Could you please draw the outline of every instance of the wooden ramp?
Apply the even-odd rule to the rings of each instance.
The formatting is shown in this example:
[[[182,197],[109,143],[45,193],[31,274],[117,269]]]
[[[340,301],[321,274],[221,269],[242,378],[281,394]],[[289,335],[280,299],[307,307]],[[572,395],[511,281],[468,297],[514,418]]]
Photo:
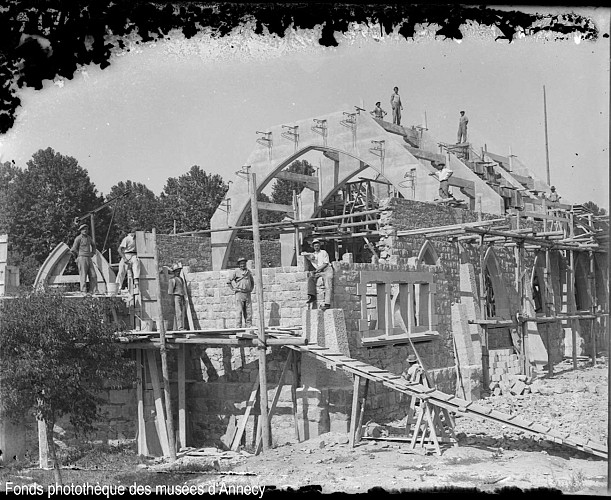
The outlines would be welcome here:
[[[304,346],[287,346],[287,347],[311,356],[326,364],[331,369],[339,368],[347,372],[364,379],[380,383],[393,390],[424,400],[430,405],[466,416],[485,419],[507,425],[531,434],[540,435],[551,441],[588,453],[605,458],[609,457],[607,447],[601,443],[571,435],[565,432],[554,430],[549,426],[522,419],[514,415],[509,415],[445,393],[435,389],[430,389],[420,384],[410,383],[400,376],[326,348],[314,344]]]

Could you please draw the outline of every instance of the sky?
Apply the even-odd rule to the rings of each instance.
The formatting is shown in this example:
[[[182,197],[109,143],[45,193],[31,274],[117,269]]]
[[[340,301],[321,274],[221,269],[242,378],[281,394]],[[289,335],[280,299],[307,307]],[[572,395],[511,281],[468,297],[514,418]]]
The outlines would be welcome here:
[[[318,44],[320,29],[288,31],[283,38],[268,35],[256,36],[248,23],[226,38],[215,38],[205,31],[187,41],[176,31],[167,41],[129,46],[129,50],[114,56],[111,65],[103,71],[94,66],[83,67],[72,80],[46,81],[43,90],[21,89],[16,125],[5,135],[0,135],[0,161],[12,161],[24,168],[34,152],[47,147],[76,159],[88,172],[98,191],[107,194],[115,183],[128,180],[143,183],[159,195],[168,179],[185,173],[194,165],[231,181],[256,146],[256,131],[338,111],[353,111],[356,104],[371,110],[378,99],[390,114],[389,98],[393,87],[398,85],[404,105],[402,125],[424,125],[441,142],[455,142],[460,109],[469,116],[469,139],[476,149],[486,145],[489,151],[504,155],[515,154],[539,179],[546,180],[543,86],[546,90],[551,181],[565,202],[582,203],[589,200],[609,209],[609,38],[586,42],[573,34],[559,41],[549,36],[523,37],[512,42],[494,40],[495,30],[466,23],[462,28],[465,37],[461,42],[436,39],[424,28],[410,42],[395,34],[381,36],[379,29],[356,26],[346,34],[335,34],[340,46],[326,49]],[[609,33],[609,9],[578,10],[591,16],[602,33]]]

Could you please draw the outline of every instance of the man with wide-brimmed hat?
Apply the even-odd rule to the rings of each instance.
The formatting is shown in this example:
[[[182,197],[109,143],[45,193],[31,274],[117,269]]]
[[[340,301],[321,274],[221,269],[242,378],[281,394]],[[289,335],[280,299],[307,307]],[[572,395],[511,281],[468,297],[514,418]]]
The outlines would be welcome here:
[[[118,252],[121,256],[121,260],[119,264],[119,270],[116,279],[116,283],[120,289],[128,269],[132,270],[134,280],[134,284],[136,288],[139,286],[139,280],[141,264],[137,256],[136,241],[135,236],[136,228],[135,226],[131,226],[128,233],[121,242],[118,248]]]
[[[80,234],[76,237],[70,251],[76,261],[79,272],[80,284],[80,291],[87,294],[87,278],[89,278],[89,283],[90,293],[98,294],[97,277],[92,259],[96,252],[96,246],[94,240],[89,234],[89,226],[86,224],[81,224],[79,227]]]
[[[426,378],[424,375],[424,370],[420,364],[415,354],[410,354],[407,359],[408,367],[403,375],[409,382],[427,385]]]
[[[172,276],[169,280],[168,287],[168,294],[174,297],[175,314],[177,329],[180,330],[184,330],[185,299],[186,295],[186,284],[180,276],[182,265],[178,263],[174,263],[170,269]]]
[[[254,288],[254,278],[251,272],[247,267],[247,260],[244,256],[237,259],[238,266],[229,277],[227,283],[229,287],[235,294],[236,320],[236,328],[242,328],[243,319],[247,328],[252,327],[252,303],[251,294]]]
[[[330,308],[332,294],[333,276],[333,269],[331,265],[329,256],[326,251],[321,249],[321,241],[317,238],[312,241],[312,246],[315,252],[302,252],[302,255],[311,262],[315,269],[314,271],[309,273],[308,282],[308,297],[307,304],[312,304],[316,302],[317,298],[316,286],[319,278],[323,278],[325,292],[324,297],[324,303],[320,308],[325,310]]]

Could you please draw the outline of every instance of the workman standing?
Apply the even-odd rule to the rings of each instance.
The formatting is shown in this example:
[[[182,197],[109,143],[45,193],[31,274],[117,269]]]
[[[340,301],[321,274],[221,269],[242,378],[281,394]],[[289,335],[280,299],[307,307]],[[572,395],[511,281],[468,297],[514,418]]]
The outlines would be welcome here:
[[[89,276],[89,283],[90,293],[97,294],[98,292],[97,278],[92,259],[96,253],[96,246],[94,240],[89,234],[89,227],[86,223],[79,226],[80,233],[75,239],[72,247],[70,251],[76,261],[79,272],[80,284],[80,292],[87,293],[87,279]]]
[[[306,252],[302,252],[302,256],[309,260],[316,269],[308,275],[308,296],[307,305],[316,302],[317,298],[316,286],[319,278],[323,278],[325,292],[324,295],[324,303],[321,307],[322,311],[330,308],[332,294],[333,274],[333,269],[331,265],[328,253],[321,249],[321,241],[317,239],[312,240],[313,253]]]
[[[369,113],[373,116],[378,119],[383,119],[387,112],[382,109],[381,106],[381,102],[378,101],[377,103],[376,101],[375,108]]]
[[[244,319],[246,329],[252,327],[252,303],[251,294],[254,288],[254,278],[250,270],[246,267],[247,259],[241,256],[237,261],[238,267],[233,272],[227,282],[228,285],[235,295],[236,319],[236,327],[241,328]]]
[[[430,173],[429,175],[437,177],[440,183],[439,188],[439,194],[440,198],[445,199],[452,197],[449,192],[449,178],[455,173],[448,166],[444,164],[442,169],[438,172]]]
[[[560,198],[560,197],[556,191],[556,190],[555,186],[551,186],[550,190],[551,192],[547,197],[548,200],[552,202],[559,202]]]
[[[174,263],[170,270],[173,275],[169,280],[168,287],[168,294],[174,297],[175,315],[177,330],[184,330],[184,320],[186,297],[186,283],[180,276],[182,268],[181,264]]]
[[[403,108],[400,96],[398,91],[398,87],[394,87],[393,92],[391,95],[390,102],[392,110],[393,118],[393,124],[400,125],[401,123],[401,112]]]
[[[457,144],[463,143],[467,143],[467,132],[468,118],[465,114],[465,111],[460,111],[459,125],[457,137]]]
[[[137,256],[135,233],[136,232],[136,228],[132,226],[129,230],[128,234],[124,237],[119,246],[118,251],[121,257],[118,274],[116,280],[117,288],[120,289],[123,283],[127,270],[131,268],[133,275],[135,288],[138,288],[141,264]]]

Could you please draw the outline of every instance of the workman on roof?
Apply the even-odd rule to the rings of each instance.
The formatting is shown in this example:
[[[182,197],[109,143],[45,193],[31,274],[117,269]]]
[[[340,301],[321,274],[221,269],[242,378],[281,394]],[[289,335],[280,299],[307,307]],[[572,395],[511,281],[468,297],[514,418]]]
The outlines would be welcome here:
[[[141,263],[137,256],[136,241],[135,234],[136,230],[135,226],[131,226],[128,233],[122,240],[118,248],[118,252],[121,257],[118,274],[116,278],[116,283],[120,289],[128,269],[131,269],[133,274],[135,288],[139,288],[139,282]]]

